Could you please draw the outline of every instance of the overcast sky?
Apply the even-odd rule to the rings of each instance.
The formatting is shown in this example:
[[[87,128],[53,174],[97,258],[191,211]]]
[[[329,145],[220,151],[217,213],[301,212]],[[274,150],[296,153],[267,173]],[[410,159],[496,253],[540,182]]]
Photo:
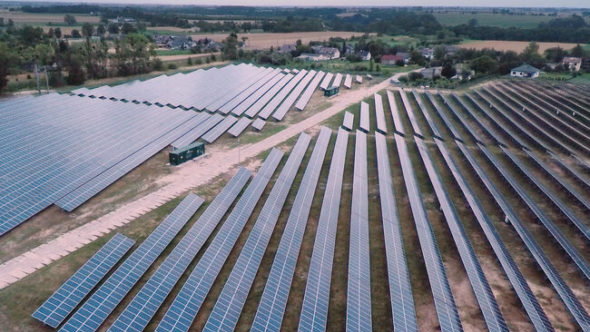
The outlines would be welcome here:
[[[590,0],[496,0],[492,1],[488,0],[366,0],[292,0],[170,0],[166,1],[160,0],[95,0],[91,1],[77,0],[62,0],[61,2],[84,3],[108,3],[159,4],[226,5],[267,6],[483,6],[506,7],[563,7],[590,8]]]

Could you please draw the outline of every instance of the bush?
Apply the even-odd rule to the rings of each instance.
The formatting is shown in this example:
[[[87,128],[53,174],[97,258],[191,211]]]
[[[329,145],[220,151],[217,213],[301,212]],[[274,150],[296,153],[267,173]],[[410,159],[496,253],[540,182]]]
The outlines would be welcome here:
[[[167,68],[170,70],[173,70],[178,68],[177,64],[173,63],[169,63],[171,64],[168,64]]]
[[[162,60],[159,58],[157,58],[153,60],[152,65],[153,70],[160,71],[164,70],[164,66]]]

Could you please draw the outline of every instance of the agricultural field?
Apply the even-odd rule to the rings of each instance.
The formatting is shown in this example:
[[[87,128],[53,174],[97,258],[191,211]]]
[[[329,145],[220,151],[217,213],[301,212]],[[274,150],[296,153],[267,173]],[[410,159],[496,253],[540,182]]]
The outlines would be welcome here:
[[[294,44],[297,40],[301,40],[305,44],[314,41],[326,41],[332,37],[349,38],[353,36],[360,36],[364,33],[356,32],[328,31],[322,31],[318,32],[283,33],[238,33],[238,39],[247,38],[246,45],[246,49],[268,49],[272,47],[279,47],[286,44]],[[195,34],[191,35],[194,40],[207,38],[216,41],[221,42],[227,37],[227,33],[221,33],[219,34]]]
[[[510,41],[488,40],[469,40],[457,45],[462,48],[472,49],[494,49],[500,51],[513,51],[519,53],[523,51],[531,42],[525,41]],[[550,48],[559,47],[563,48],[565,50],[570,50],[578,44],[572,43],[542,42],[538,42],[539,47],[539,51],[541,54],[546,50]]]
[[[2,10],[0,13],[0,17],[4,18],[5,23],[11,18],[16,24],[41,25],[64,25],[64,16],[68,13],[58,14],[30,13],[15,11]],[[73,14],[76,19],[78,24],[87,23],[99,24],[101,17],[81,14]]]

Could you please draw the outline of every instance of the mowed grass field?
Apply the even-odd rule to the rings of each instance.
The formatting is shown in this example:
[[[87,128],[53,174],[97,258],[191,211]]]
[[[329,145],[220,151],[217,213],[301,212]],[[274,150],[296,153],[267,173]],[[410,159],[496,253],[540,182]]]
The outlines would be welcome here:
[[[462,48],[471,49],[494,49],[500,51],[513,51],[519,53],[523,51],[529,44],[531,42],[525,41],[510,41],[488,40],[484,41],[478,40],[470,40],[464,42],[458,46]],[[542,53],[549,48],[560,47],[566,50],[569,50],[575,47],[578,44],[572,43],[544,42],[538,42],[539,48],[539,52]]]
[[[442,25],[449,26],[467,24],[471,19],[475,19],[478,21],[478,25],[483,26],[508,27],[527,28],[532,28],[537,27],[540,23],[547,22],[555,17],[526,15],[511,15],[505,14],[483,13],[455,12],[450,12],[444,13],[440,12],[433,14]]]
[[[59,14],[31,13],[27,13],[15,11],[0,10],[0,17],[4,18],[5,22],[11,19],[17,24],[41,25],[51,23],[52,25],[57,24],[64,24],[64,17],[67,13]],[[75,17],[78,23],[91,23],[98,24],[100,21],[100,17],[81,14],[74,14]]]

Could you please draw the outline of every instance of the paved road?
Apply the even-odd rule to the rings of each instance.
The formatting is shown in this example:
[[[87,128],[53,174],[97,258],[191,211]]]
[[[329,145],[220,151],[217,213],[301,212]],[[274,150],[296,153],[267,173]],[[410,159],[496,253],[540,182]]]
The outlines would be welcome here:
[[[78,249],[117,228],[122,226],[164,204],[170,200],[192,189],[209,182],[217,176],[227,172],[235,172],[237,168],[237,161],[238,147],[233,149],[216,153],[208,157],[181,166],[179,171],[174,173],[174,180],[156,191],[145,195],[93,221],[65,233],[57,238],[35,248],[0,265],[0,290],[43,267]],[[354,90],[335,99],[332,106],[265,139],[253,144],[242,146],[239,152],[242,160],[254,157],[267,150],[282,143],[304,131],[318,125],[341,111],[350,105],[358,102],[391,85],[391,78],[375,85]]]

